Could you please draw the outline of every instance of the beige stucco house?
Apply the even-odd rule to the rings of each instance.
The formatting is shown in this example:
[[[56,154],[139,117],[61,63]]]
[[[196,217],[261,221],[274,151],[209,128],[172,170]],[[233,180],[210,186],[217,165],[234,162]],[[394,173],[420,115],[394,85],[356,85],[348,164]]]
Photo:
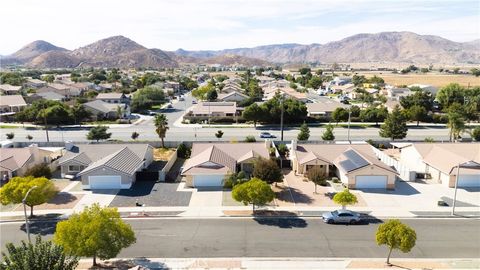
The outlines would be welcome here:
[[[290,155],[293,170],[298,174],[302,175],[306,175],[308,171],[314,167],[318,167],[325,171],[326,175],[337,176],[348,188],[357,189],[369,189],[373,188],[382,189],[394,189],[397,176],[397,171],[377,159],[371,145],[365,144],[297,144],[296,141],[292,141]]]

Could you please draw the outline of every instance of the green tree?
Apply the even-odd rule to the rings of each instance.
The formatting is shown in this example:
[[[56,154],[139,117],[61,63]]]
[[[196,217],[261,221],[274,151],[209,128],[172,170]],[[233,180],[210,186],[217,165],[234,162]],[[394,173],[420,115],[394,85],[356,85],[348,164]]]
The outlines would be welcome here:
[[[26,136],[26,140],[27,138],[30,142],[33,138],[33,136],[29,134]]]
[[[71,120],[72,120],[70,109],[67,104],[58,104],[51,106],[39,111],[37,118],[42,120],[46,117],[47,124],[59,126],[59,125],[72,122]]]
[[[32,176],[36,178],[40,177],[44,177],[48,179],[50,179],[52,178],[52,174],[51,170],[47,164],[46,163],[43,163],[35,165],[34,166],[28,169],[27,170],[24,174],[26,176]]]
[[[6,253],[2,252],[3,261],[0,264],[0,269],[9,270],[43,270],[47,269],[52,270],[75,270],[78,264],[79,258],[75,256],[67,255],[62,247],[54,244],[50,241],[42,241],[40,235],[37,236],[34,244],[28,243],[22,240],[20,245],[16,246],[11,243],[6,243]]]
[[[265,181],[270,184],[273,183],[282,182],[283,180],[283,175],[280,168],[275,160],[262,158],[258,158],[254,163],[253,176]]]
[[[7,139],[10,140],[14,138],[15,134],[12,132],[8,133],[5,134]]]
[[[254,123],[254,127],[256,127],[257,122],[261,121],[262,119],[262,111],[261,107],[259,107],[257,103],[254,103],[246,107],[242,114],[243,118],[247,121],[253,121]]]
[[[138,132],[134,131],[133,133],[132,131],[131,138],[134,140],[136,140],[140,135]]]
[[[426,91],[423,90],[417,87],[413,87],[412,86],[411,91],[413,91],[413,94],[406,96],[400,98],[400,104],[404,109],[408,109],[413,106],[415,105],[423,107],[427,112],[432,110],[432,109],[434,98],[430,92]]]
[[[437,94],[435,99],[438,100],[442,107],[446,109],[452,104],[456,102],[457,103],[463,104],[464,102],[464,96],[465,88],[461,86],[457,83],[450,83],[444,87],[439,90]]]
[[[310,135],[310,131],[308,126],[305,122],[301,125],[299,134],[297,135],[297,139],[300,141],[305,141],[309,139]]]
[[[30,207],[30,216],[33,216],[33,207],[47,202],[55,196],[58,192],[55,187],[52,181],[44,177],[35,178],[32,176],[25,177],[14,177],[6,184],[0,189],[0,201],[2,205],[6,205],[12,203],[21,203],[29,189],[36,186],[30,193],[27,199],[25,204]]]
[[[320,185],[325,186],[327,182],[326,183],[327,176],[326,171],[319,167],[319,166],[315,166],[313,167],[307,171],[307,176],[308,180],[314,183],[315,187],[315,193],[317,193],[317,185]]]
[[[215,133],[215,135],[217,139],[221,139],[224,133],[223,131],[219,130]]]
[[[206,94],[206,100],[210,101],[214,101],[216,100],[218,96],[217,91],[213,88],[209,90]]]
[[[480,69],[476,68],[473,68],[469,71],[471,71],[471,74],[477,77],[480,76]]]
[[[415,121],[417,122],[417,126],[419,126],[419,122],[423,120],[427,117],[427,112],[425,108],[419,105],[414,105],[407,110],[408,117],[409,115],[410,120]]]
[[[106,126],[98,125],[90,129],[86,136],[88,140],[96,140],[97,142],[100,140],[106,140],[110,138],[112,134],[113,133],[107,133],[108,127]]]
[[[390,257],[393,249],[397,249],[405,253],[409,252],[415,245],[417,236],[415,230],[406,225],[402,223],[397,219],[392,219],[379,226],[376,233],[376,241],[378,245],[386,245],[389,247],[389,251],[386,262],[390,266]]]
[[[55,79],[54,75],[50,74],[49,74],[43,77],[43,79],[44,81],[49,83],[53,83],[54,79]]]
[[[345,209],[347,205],[352,205],[358,203],[357,197],[352,193],[350,192],[348,188],[334,195],[333,200],[336,203],[341,205],[343,210],[344,209]]]
[[[332,113],[332,120],[336,122],[337,126],[339,121],[348,121],[348,118],[349,114],[348,110],[342,107],[337,107]]]
[[[382,137],[389,138],[393,141],[396,139],[402,139],[406,137],[408,129],[405,119],[401,112],[399,105],[397,105],[392,112],[385,120],[380,129],[379,134]]]
[[[450,130],[450,141],[454,141],[460,138],[460,136],[463,132],[465,130],[465,126],[464,111],[462,106],[458,103],[453,103],[449,108],[447,113],[448,121],[447,126]]]
[[[16,72],[0,72],[0,84],[8,84],[17,86],[21,86],[26,80],[20,73]]]
[[[333,132],[334,128],[331,124],[327,125],[325,130],[322,135],[322,140],[328,141],[332,141],[335,140],[335,137]]]
[[[71,108],[71,113],[73,117],[74,121],[75,124],[79,123],[79,124],[86,119],[88,119],[91,115],[91,113],[90,112],[86,110],[84,106],[78,103]]]
[[[478,142],[480,141],[480,127],[478,126],[476,127],[471,131],[471,135],[472,139]]]
[[[196,89],[192,91],[192,96],[200,100],[206,100],[207,98],[207,93],[213,90],[215,90],[215,87],[211,84],[209,82],[209,84],[199,87]]]
[[[124,248],[129,246],[136,242],[134,232],[129,224],[126,224],[120,217],[120,215],[116,208],[102,208],[96,203],[90,207],[86,207],[82,212],[72,214],[68,220],[62,221],[57,224],[56,231],[54,235],[54,242],[59,245],[63,246],[66,252],[80,256],[89,257],[93,257],[93,265],[95,266],[97,257],[103,260],[113,258]]]
[[[247,142],[256,142],[256,140],[254,136],[250,135],[246,136],[244,141]]]
[[[381,107],[379,108],[372,106],[370,106],[364,110],[363,109],[360,113],[360,119],[364,122],[375,122],[378,127],[378,123],[384,121],[385,119],[388,115],[388,111],[385,107]]]
[[[167,130],[169,129],[168,124],[168,120],[165,114],[156,114],[155,116],[154,123],[156,128],[156,132],[160,138],[162,143],[162,148],[166,147],[165,146],[164,143],[164,139],[166,135]]]
[[[131,103],[131,108],[133,112],[138,112],[143,110],[147,110],[152,108],[152,106],[159,105],[165,103],[165,94],[163,90],[159,87],[152,86],[148,86],[143,88],[136,91],[133,95]]]
[[[252,179],[244,183],[234,186],[232,192],[232,198],[237,201],[241,202],[245,205],[252,204],[253,213],[255,213],[255,205],[260,206],[272,201],[275,197],[275,194],[268,183],[258,178],[252,178]]]
[[[350,109],[351,115],[351,117],[359,117],[360,115],[361,110],[360,107],[356,106],[357,105],[353,105],[348,109]]]

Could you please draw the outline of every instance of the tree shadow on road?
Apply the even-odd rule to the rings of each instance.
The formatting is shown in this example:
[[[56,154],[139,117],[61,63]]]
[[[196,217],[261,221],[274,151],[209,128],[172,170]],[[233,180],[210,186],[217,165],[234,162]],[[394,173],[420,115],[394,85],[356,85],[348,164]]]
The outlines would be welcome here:
[[[34,221],[30,221],[29,225],[29,229],[31,234],[38,234],[42,236],[49,235],[53,234],[55,232],[57,223],[57,222]],[[22,231],[26,232],[26,226],[24,222],[20,227]]]
[[[284,217],[255,217],[254,220],[261,225],[273,226],[284,229],[300,228],[304,228],[308,226],[308,223],[303,219],[296,217],[290,217],[286,218]]]

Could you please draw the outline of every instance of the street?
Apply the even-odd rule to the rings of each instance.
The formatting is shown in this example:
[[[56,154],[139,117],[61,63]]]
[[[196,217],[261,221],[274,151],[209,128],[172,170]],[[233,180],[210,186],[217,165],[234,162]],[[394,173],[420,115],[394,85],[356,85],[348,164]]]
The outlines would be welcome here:
[[[230,141],[243,141],[247,135],[252,135],[259,139],[259,133],[265,131],[269,132],[277,137],[276,140],[280,140],[281,134],[279,127],[232,127],[228,126],[218,127],[177,127],[173,125],[184,114],[185,110],[192,106],[192,96],[189,94],[185,96],[185,101],[180,101],[173,104],[173,108],[163,110],[162,113],[166,114],[168,120],[169,126],[166,136],[166,141],[218,141],[214,134],[219,130],[223,130],[224,134],[221,140]],[[108,132],[112,133],[111,139],[126,141],[131,140],[131,134],[135,131],[140,134],[138,140],[144,140],[149,141],[158,140],[153,123],[153,117],[149,116],[139,123],[128,127],[120,126],[116,126],[109,128]],[[442,127],[421,127],[409,126],[409,128],[406,140],[410,140],[423,141],[426,137],[430,137],[437,141],[447,141],[449,138],[449,129]],[[84,128],[75,130],[57,129],[52,129],[48,131],[50,141],[60,141],[70,140],[78,142],[83,141],[87,141],[86,136],[88,129]],[[44,130],[38,129],[25,129],[20,127],[18,128],[6,128],[2,129],[2,135],[11,132],[15,133],[14,141],[26,141],[26,136],[29,135],[33,136],[33,142],[46,142],[46,134]],[[352,126],[350,129],[350,139],[354,141],[361,141],[369,139],[388,140],[379,136],[379,128],[375,127],[366,127]],[[335,140],[340,141],[348,140],[348,128],[339,126],[334,129]],[[284,130],[284,140],[289,140],[296,139],[299,132],[299,127],[291,128],[287,126]],[[310,140],[320,140],[325,128],[323,127],[310,127]]]
[[[138,242],[120,253],[118,257],[182,257],[186,258],[203,257],[330,257],[363,258],[384,258],[387,254],[387,247],[375,244],[375,232],[381,221],[360,225],[329,225],[316,218],[300,219],[302,218],[261,218],[257,219],[243,218],[195,219],[162,218],[154,219],[127,219],[135,231]],[[410,253],[393,252],[392,257],[425,258],[480,258],[480,228],[478,220],[470,219],[410,219],[402,221],[417,231],[417,243]],[[24,224],[20,222],[0,224],[2,250],[7,242],[18,242],[26,239],[25,232],[21,230]],[[54,229],[54,222],[32,224],[30,231],[41,234],[50,239]]]

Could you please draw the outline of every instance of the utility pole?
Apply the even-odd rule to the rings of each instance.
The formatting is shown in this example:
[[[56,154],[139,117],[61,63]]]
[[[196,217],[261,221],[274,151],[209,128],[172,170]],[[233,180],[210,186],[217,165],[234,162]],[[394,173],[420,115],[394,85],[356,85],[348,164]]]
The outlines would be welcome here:
[[[27,215],[26,210],[26,202],[27,198],[32,190],[36,189],[38,187],[36,186],[32,186],[27,192],[25,196],[22,200],[23,205],[24,209],[25,220],[26,226],[26,230],[29,244],[30,243],[31,243],[30,233],[29,228],[29,224]]]
[[[348,123],[347,137],[348,139],[349,144],[351,144],[350,137],[350,131],[351,115],[351,107],[349,107]]]
[[[281,133],[281,141],[283,142],[284,137],[283,130],[284,113],[284,106],[283,101],[284,103],[284,98],[282,94],[280,102],[281,108],[281,121],[280,125]]]
[[[47,104],[44,104],[44,111],[43,115],[44,117],[44,121],[46,136],[47,142],[49,142],[48,126],[47,125],[46,110],[45,105]]]

